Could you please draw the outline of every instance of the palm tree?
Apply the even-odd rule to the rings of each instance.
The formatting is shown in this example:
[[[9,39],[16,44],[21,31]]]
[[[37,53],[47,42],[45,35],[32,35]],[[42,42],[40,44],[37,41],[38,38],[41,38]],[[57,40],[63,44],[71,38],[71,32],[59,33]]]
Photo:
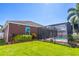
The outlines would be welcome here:
[[[77,35],[79,31],[78,28],[79,24],[78,26],[79,20],[79,4],[76,4],[76,8],[70,8],[68,11],[68,15],[69,13],[68,17],[67,21],[68,19],[68,22],[70,22],[73,28],[73,32],[77,33]]]

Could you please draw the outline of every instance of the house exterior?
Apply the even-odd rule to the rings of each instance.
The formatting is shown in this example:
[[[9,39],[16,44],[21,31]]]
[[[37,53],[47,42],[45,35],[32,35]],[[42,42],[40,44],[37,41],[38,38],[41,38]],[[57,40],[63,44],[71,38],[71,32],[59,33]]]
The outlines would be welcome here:
[[[16,36],[14,35],[26,34],[30,34],[35,33],[37,36],[38,30],[37,32],[38,27],[40,27],[44,26],[37,23],[30,21],[7,21],[4,27],[3,26],[4,38],[6,43],[8,43],[12,41],[12,37]],[[26,28],[30,28],[30,32],[28,33],[26,33]]]
[[[12,38],[17,35],[24,34],[32,34],[30,35],[35,34],[38,36],[35,38],[39,39],[43,39],[52,38],[56,41],[58,41],[67,42],[68,40],[68,35],[71,34],[72,34],[72,27],[70,23],[68,22],[56,24],[44,26],[34,22],[30,21],[7,21],[5,25],[3,26],[4,38],[5,42],[7,43],[12,42]]]

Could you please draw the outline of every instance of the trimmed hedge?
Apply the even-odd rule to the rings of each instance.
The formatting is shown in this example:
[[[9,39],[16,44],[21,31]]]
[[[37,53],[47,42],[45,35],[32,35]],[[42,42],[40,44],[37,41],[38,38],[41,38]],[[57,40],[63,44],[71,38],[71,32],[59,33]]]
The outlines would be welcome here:
[[[32,40],[32,35],[15,35],[17,36],[13,37],[13,39],[15,42],[19,42],[28,41]]]

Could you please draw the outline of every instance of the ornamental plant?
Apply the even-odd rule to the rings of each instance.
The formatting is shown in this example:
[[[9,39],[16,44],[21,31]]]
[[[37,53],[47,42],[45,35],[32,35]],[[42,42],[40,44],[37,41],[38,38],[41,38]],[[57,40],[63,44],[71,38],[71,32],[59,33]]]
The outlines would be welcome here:
[[[17,36],[13,37],[13,39],[15,42],[19,42],[28,41],[32,40],[32,35],[15,35]]]

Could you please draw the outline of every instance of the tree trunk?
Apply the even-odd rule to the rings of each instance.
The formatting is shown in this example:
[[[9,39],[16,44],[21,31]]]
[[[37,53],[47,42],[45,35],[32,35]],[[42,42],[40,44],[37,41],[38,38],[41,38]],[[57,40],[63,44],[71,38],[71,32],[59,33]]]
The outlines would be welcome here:
[[[74,25],[73,23],[72,27],[73,33],[75,32]]]

